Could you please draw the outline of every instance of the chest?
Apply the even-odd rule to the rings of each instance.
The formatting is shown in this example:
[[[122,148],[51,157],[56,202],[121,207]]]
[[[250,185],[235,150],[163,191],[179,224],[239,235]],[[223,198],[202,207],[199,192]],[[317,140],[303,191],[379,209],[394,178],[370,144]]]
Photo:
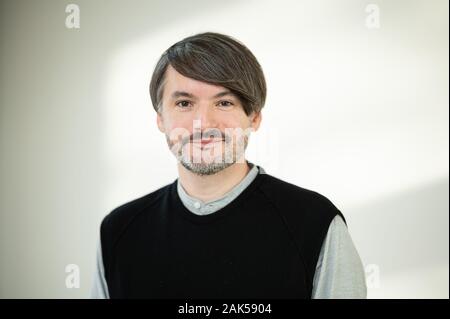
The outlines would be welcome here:
[[[147,218],[133,224],[115,248],[112,262],[111,275],[108,283],[111,295],[119,297],[154,298],[307,298],[307,290],[305,284],[306,275],[299,250],[282,221],[270,211],[259,211],[257,216],[231,216],[219,222],[208,224],[193,224],[179,218],[167,216],[163,218]]]

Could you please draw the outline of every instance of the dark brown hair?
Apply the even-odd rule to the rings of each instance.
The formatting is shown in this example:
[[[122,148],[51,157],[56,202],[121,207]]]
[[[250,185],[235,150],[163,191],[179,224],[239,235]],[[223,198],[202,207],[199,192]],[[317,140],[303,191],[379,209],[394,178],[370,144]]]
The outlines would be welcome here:
[[[204,82],[225,87],[237,96],[240,100],[247,116],[262,109],[265,103],[266,95],[266,83],[262,69],[256,58],[246,46],[229,36],[222,34],[210,32],[205,32],[188,37],[174,44],[163,53],[156,65],[150,84],[150,94],[153,106],[157,112],[161,111],[165,76],[166,71],[169,64],[179,73],[187,77]]]

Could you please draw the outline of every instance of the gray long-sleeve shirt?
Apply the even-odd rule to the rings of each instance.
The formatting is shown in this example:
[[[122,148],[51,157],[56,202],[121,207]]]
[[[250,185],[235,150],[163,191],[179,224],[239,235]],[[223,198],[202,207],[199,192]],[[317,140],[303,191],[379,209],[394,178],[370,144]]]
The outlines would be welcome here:
[[[338,214],[331,222],[325,239],[322,245],[314,276],[312,296],[313,299],[338,298],[366,298],[367,292],[364,268],[359,255],[352,240],[345,223]],[[254,179],[259,174],[264,174],[265,170],[261,167],[247,161],[251,168],[245,178],[223,196],[219,199],[208,202],[204,202],[188,195],[180,183],[177,183],[178,187],[178,194],[185,207],[193,213],[199,215],[203,215],[212,214],[227,205],[237,197]],[[91,298],[109,298],[107,283],[104,274],[104,267],[102,257],[101,241],[99,240],[97,246],[97,256],[96,269],[94,275],[94,279],[91,291]]]

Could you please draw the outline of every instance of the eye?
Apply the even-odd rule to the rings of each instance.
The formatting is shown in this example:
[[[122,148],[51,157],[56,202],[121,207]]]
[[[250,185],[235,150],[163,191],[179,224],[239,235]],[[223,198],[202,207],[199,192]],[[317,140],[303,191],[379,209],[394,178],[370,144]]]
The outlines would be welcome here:
[[[232,106],[233,104],[232,102],[228,101],[220,101],[219,104],[219,106],[226,107]]]
[[[179,106],[181,108],[187,108],[189,105],[190,101],[184,100],[178,102],[177,101],[176,106]]]

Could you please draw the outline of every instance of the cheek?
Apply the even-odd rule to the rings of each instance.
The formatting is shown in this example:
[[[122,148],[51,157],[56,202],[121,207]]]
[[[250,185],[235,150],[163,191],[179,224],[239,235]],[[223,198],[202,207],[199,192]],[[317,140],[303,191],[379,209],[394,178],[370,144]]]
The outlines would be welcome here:
[[[223,123],[223,128],[237,129],[239,128],[243,130],[244,130],[249,127],[249,121],[244,118],[232,118],[234,119],[229,119],[229,120]]]
[[[184,119],[172,119],[171,121],[167,123],[167,128],[170,130],[172,130],[179,129],[177,130],[184,129],[190,132],[192,129],[192,121]]]
[[[239,116],[231,114],[227,114],[220,118],[219,124],[221,129],[230,128],[234,129],[235,128],[244,128],[246,124],[245,120]]]

